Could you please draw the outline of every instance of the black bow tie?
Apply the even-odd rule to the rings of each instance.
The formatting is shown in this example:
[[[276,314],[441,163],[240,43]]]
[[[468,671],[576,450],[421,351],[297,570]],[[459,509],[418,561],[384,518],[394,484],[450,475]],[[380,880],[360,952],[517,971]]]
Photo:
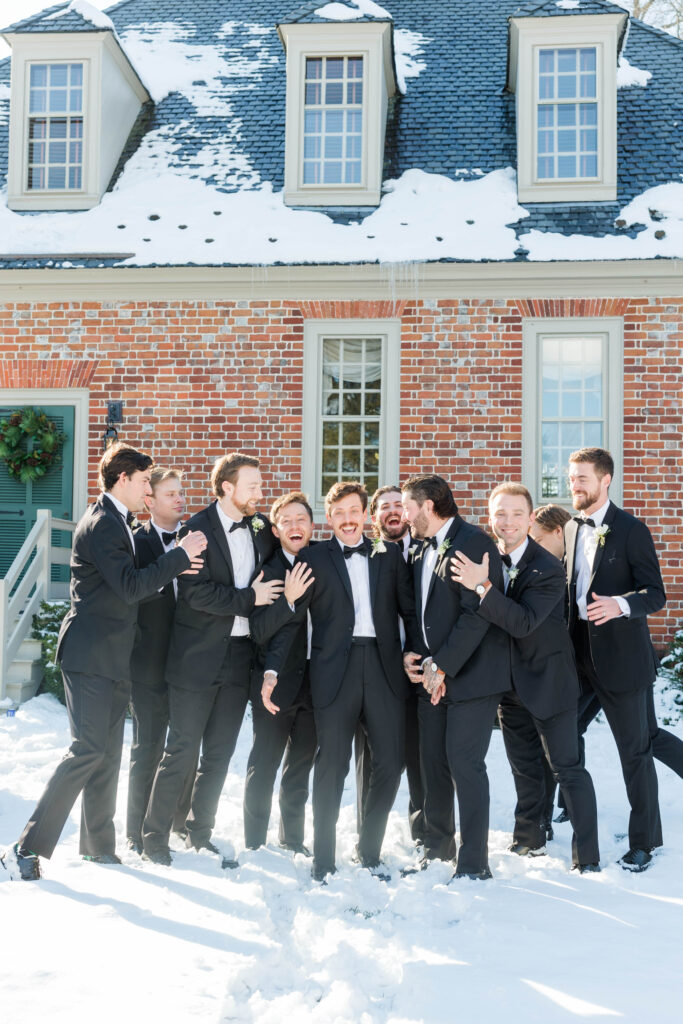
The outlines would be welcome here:
[[[126,525],[131,528],[135,525],[137,525],[136,517],[134,513],[130,511],[128,511],[125,518]]]
[[[436,536],[424,539],[424,547],[425,549],[431,546],[435,549],[438,547],[438,544]]]
[[[359,554],[363,556],[367,556],[367,547],[362,543],[357,547],[351,547],[344,545],[343,548],[343,555],[345,559],[349,559],[353,554]]]
[[[586,518],[579,516],[573,517],[575,522],[577,523],[579,527],[583,525],[587,525],[591,527],[595,527],[595,521],[591,518]]]
[[[503,554],[501,557],[503,564],[508,568],[510,568],[512,564],[512,560],[510,554]]]
[[[248,527],[248,517],[245,516],[241,521],[237,522],[233,522],[230,528],[229,532],[231,533],[239,529]]]
[[[169,544],[176,539],[177,534],[178,530],[172,532],[168,532],[162,531],[162,539],[164,546]]]

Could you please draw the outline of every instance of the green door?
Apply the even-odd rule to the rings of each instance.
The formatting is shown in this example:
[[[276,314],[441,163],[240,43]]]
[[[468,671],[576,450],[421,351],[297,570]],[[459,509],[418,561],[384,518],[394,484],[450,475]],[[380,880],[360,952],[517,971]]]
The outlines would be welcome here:
[[[50,509],[55,517],[71,520],[73,513],[73,472],[74,406],[45,407],[36,403],[32,407],[42,410],[67,437],[63,445],[59,463],[37,481],[24,484],[10,475],[4,462],[0,460],[0,578],[6,574],[22,544],[36,520],[37,509]],[[52,580],[56,582],[69,582],[69,566],[52,566]],[[52,533],[52,545],[57,546],[68,546],[70,542],[69,534],[55,529]],[[0,407],[0,419],[6,419],[19,406],[9,407]]]

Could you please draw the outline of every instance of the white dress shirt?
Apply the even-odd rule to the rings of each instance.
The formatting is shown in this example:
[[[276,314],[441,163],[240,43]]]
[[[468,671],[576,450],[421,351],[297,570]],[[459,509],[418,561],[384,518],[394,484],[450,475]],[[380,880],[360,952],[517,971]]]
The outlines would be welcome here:
[[[219,519],[224,530],[231,557],[235,587],[239,589],[245,589],[250,586],[255,570],[255,554],[250,527],[246,527],[230,532],[232,526],[235,521],[228,516],[217,500],[216,507]],[[232,637],[248,636],[250,632],[248,617],[235,616],[231,633]]]
[[[596,528],[602,525],[610,503],[609,499],[602,507],[589,516],[581,515],[594,521],[595,527],[585,526],[579,526],[577,534],[575,552],[576,592],[576,600],[579,616],[582,620],[587,621],[587,603],[593,600],[588,590],[598,544],[598,534]],[[621,610],[622,615],[630,616],[630,608],[626,599],[619,596],[614,596]]]
[[[112,502],[117,510],[123,518],[123,522],[129,537],[131,545],[134,551],[134,540],[132,531],[127,522],[127,517],[129,513],[129,509],[110,492],[105,492],[107,496]]]
[[[174,549],[176,545],[176,538],[173,538],[167,545],[163,539],[163,532],[174,532],[172,531],[166,531],[155,522],[153,518],[151,518],[151,525],[156,531],[165,553],[167,553]],[[173,579],[174,593],[177,601],[178,587],[177,577]],[[175,528],[176,533],[181,529],[181,523],[179,520]]]
[[[429,546],[425,551],[422,557],[422,569],[421,584],[422,592],[421,625],[424,640],[428,650],[429,648],[424,625],[424,614],[428,596],[432,573],[438,557],[438,548],[444,542],[454,520],[451,516],[444,524],[435,535],[437,543],[437,547]]]
[[[511,564],[510,568],[517,566],[528,546],[528,537],[523,542],[509,554],[511,560]],[[509,570],[507,565],[503,562],[504,586],[504,590],[507,595],[510,579]]]
[[[353,636],[376,637],[371,604],[369,578],[369,552],[368,555],[352,555],[345,560],[352,587],[355,620]],[[346,545],[337,538],[337,542],[342,550]],[[357,547],[361,548],[364,544],[363,538]]]
[[[403,536],[405,537],[399,539],[398,544],[400,548],[405,562],[407,563],[409,555],[411,539],[410,530]]]

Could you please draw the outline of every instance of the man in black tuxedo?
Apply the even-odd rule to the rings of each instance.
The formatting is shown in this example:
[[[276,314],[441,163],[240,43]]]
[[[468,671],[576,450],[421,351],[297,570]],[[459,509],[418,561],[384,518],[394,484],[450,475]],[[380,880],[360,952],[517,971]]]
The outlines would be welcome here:
[[[456,549],[451,569],[454,580],[480,595],[479,616],[503,629],[509,635],[511,688],[503,694],[498,712],[503,737],[517,792],[513,841],[509,851],[522,856],[544,855],[546,838],[543,823],[547,785],[538,747],[539,738],[554,776],[561,787],[574,831],[572,846],[573,867],[582,872],[599,870],[596,799],[592,781],[581,760],[578,741],[577,718],[578,680],[564,613],[566,582],[562,563],[527,535],[534,518],[532,498],[524,485],[508,482],[495,487],[489,498],[490,525],[502,555],[505,595],[492,586],[488,578],[488,555],[478,564]]]
[[[142,853],[142,825],[157,768],[163,752],[168,724],[168,689],[165,677],[165,667],[176,604],[177,584],[175,579],[140,604],[138,611],[138,634],[131,658],[131,706],[133,725],[133,738],[131,746],[126,824],[128,847],[138,853]],[[174,468],[154,467],[149,484],[153,493],[144,500],[151,519],[134,532],[135,549],[139,567],[144,568],[174,548],[185,506],[181,471]],[[174,814],[173,829],[179,836],[183,833],[189,808],[196,767],[195,758]]]
[[[39,856],[50,858],[77,796],[82,792],[80,851],[85,859],[108,864],[121,863],[115,852],[114,814],[126,708],[130,697],[130,658],[135,638],[138,603],[196,565],[207,541],[200,531],[189,532],[178,547],[143,569],[137,565],[131,528],[135,512],[144,510],[144,497],[150,494],[151,458],[123,443],[111,446],[100,460],[99,475],[103,493],[87,510],[75,530],[71,559],[71,606],[63,622],[57,644],[57,657],[62,669],[67,709],[73,739],[71,746],[51,778],[17,844],[3,860],[12,872],[27,880],[40,877]]]
[[[401,491],[399,485],[386,485],[376,490],[369,502],[370,516],[374,535],[385,543],[397,543],[407,565],[413,552],[422,545],[412,537],[403,515]],[[419,740],[417,714],[419,685],[411,685],[406,703],[405,765],[409,791],[409,802],[408,813],[411,836],[416,844],[423,844],[424,822],[423,808],[424,795],[420,773]],[[354,743],[356,762],[357,796],[357,826],[360,833],[363,816],[364,801],[367,795],[371,768],[369,747],[366,734],[360,725]],[[405,641],[405,631],[403,624],[399,623],[402,645]]]
[[[497,707],[504,691],[510,690],[509,643],[504,632],[478,615],[479,597],[452,580],[448,565],[456,548],[478,563],[488,552],[490,577],[497,589],[503,590],[502,562],[494,544],[482,530],[462,520],[446,480],[434,474],[410,477],[402,486],[404,512],[413,536],[423,539],[423,548],[413,561],[416,609],[421,628],[417,647],[408,650],[403,661],[413,683],[422,681],[426,692],[421,698],[418,709],[425,820],[424,865],[434,858],[451,860],[455,853],[453,784],[457,793],[461,839],[455,875],[481,879],[491,878],[488,862],[489,789],[485,761]]]
[[[397,545],[370,541],[362,535],[367,513],[367,493],[361,483],[341,482],[332,486],[325,499],[326,518],[335,535],[328,541],[303,550],[299,558],[311,567],[315,580],[300,602],[301,609],[310,607],[312,634],[310,677],[318,745],[313,778],[314,855],[313,876],[318,881],[335,870],[336,829],[345,778],[348,773],[354,735],[358,722],[362,721],[369,740],[372,768],[357,851],[361,865],[381,875],[380,854],[388,816],[397,791],[404,755],[405,706],[409,686],[403,670],[398,616],[403,618],[407,637],[413,644],[416,628],[413,596],[408,570]]]
[[[280,814],[279,843],[283,848],[310,856],[304,844],[305,807],[309,790],[309,779],[317,745],[310,686],[308,615],[294,622],[292,608],[313,582],[311,571],[305,564],[295,561],[300,552],[312,542],[313,514],[306,496],[299,492],[290,492],[277,499],[269,512],[273,533],[280,545],[264,567],[264,579],[278,579],[284,583],[284,592],[272,605],[255,608],[250,618],[252,634],[258,645],[252,683],[253,744],[248,761],[244,795],[245,846],[254,849],[265,843],[271,808],[275,778],[284,754],[279,799]]]
[[[584,448],[570,455],[569,476],[573,506],[581,514],[565,526],[567,577],[569,589],[569,629],[574,645],[579,676],[584,693],[592,692],[598,697],[617,744],[631,810],[629,825],[629,849],[619,862],[626,870],[643,871],[651,864],[652,850],[662,844],[657,782],[648,723],[648,697],[658,668],[647,624],[647,615],[659,611],[667,601],[652,537],[645,524],[612,503],[608,494],[615,467],[610,453],[601,448]]]
[[[190,579],[181,580],[166,667],[166,678],[169,688],[169,730],[166,748],[155,778],[143,827],[143,857],[159,864],[170,864],[169,838],[175,809],[200,744],[201,758],[192,794],[191,807],[186,823],[186,847],[221,854],[211,840],[218,803],[248,701],[254,653],[248,618],[254,607],[272,603],[284,589],[280,580],[263,582],[263,566],[274,550],[275,542],[267,520],[255,510],[262,497],[259,459],[240,453],[231,453],[215,461],[210,481],[217,500],[191,518],[181,532],[200,529],[206,534],[207,543],[202,570]],[[223,867],[235,867],[234,854],[222,857]]]

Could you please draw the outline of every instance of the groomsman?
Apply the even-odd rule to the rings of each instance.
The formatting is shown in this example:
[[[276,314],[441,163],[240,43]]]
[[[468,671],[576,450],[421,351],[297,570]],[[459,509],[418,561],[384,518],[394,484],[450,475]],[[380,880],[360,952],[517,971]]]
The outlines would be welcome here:
[[[631,810],[629,825],[629,849],[619,862],[626,870],[643,871],[651,864],[653,850],[662,844],[657,782],[648,723],[648,699],[658,668],[647,624],[647,615],[659,611],[667,601],[651,533],[643,522],[611,503],[608,493],[615,467],[610,452],[599,448],[583,448],[570,455],[569,476],[573,506],[580,514],[565,526],[567,573],[569,592],[569,628],[575,650],[579,677],[584,693],[593,692],[599,700],[617,744]]]
[[[280,581],[263,582],[263,565],[276,546],[268,521],[255,510],[262,497],[259,461],[255,457],[235,452],[217,459],[211,474],[211,485],[217,500],[191,518],[182,531],[202,529],[208,538],[203,567],[193,579],[181,580],[166,669],[169,692],[169,730],[166,748],[155,779],[143,828],[144,857],[156,863],[170,865],[169,838],[174,812],[200,744],[201,759],[192,794],[191,808],[186,823],[186,847],[221,854],[211,840],[217,807],[248,700],[254,655],[248,617],[256,606],[271,604],[284,589]],[[223,867],[237,867],[234,857],[222,857]]]
[[[451,569],[454,580],[481,596],[477,615],[503,629],[509,635],[511,688],[503,694],[498,711],[502,733],[517,792],[513,841],[509,851],[522,856],[544,855],[546,838],[543,822],[546,791],[542,757],[544,751],[554,776],[562,789],[574,831],[572,846],[573,867],[582,872],[599,870],[596,799],[592,781],[580,758],[577,727],[578,680],[564,614],[565,574],[561,562],[527,535],[534,518],[532,498],[522,484],[507,482],[495,487],[489,498],[490,526],[502,555],[505,595],[492,586],[488,578],[488,554],[479,565],[456,549]],[[539,758],[539,738],[543,747]]]
[[[496,711],[502,692],[510,689],[509,644],[504,632],[478,615],[479,597],[453,580],[447,568],[456,548],[478,563],[488,552],[490,579],[500,591],[504,586],[499,552],[484,532],[461,518],[447,482],[437,475],[413,476],[402,485],[404,513],[414,537],[423,539],[422,550],[413,560],[415,598],[421,631],[417,648],[409,648],[403,660],[412,682],[422,682],[427,692],[418,706],[422,779],[424,784],[425,858],[452,859],[454,852],[453,784],[458,798],[461,844],[458,852],[455,876],[482,879],[491,878],[488,862],[489,789],[485,761]]]
[[[302,563],[294,563],[297,557],[311,542],[313,515],[306,496],[299,492],[291,492],[276,499],[270,513],[273,534],[281,543],[264,567],[264,578],[283,581],[284,591],[272,605],[256,608],[250,617],[252,634],[258,646],[252,681],[253,744],[248,761],[244,795],[244,827],[246,848],[256,849],[266,842],[275,778],[284,755],[279,797],[280,816],[279,841],[282,848],[311,856],[304,844],[305,807],[308,798],[310,774],[317,746],[310,685],[309,660],[309,624],[307,615],[299,621],[293,621],[292,607],[313,582],[311,571]],[[282,663],[282,668],[278,671],[271,666]],[[279,655],[287,650],[283,661]]]
[[[77,797],[82,793],[80,851],[85,859],[105,864],[121,864],[115,852],[114,815],[126,709],[130,695],[130,659],[135,637],[139,602],[157,592],[179,574],[196,568],[207,541],[200,531],[189,532],[175,549],[143,569],[137,565],[131,528],[135,513],[144,510],[144,498],[149,495],[152,458],[121,442],[107,449],[98,466],[102,494],[90,505],[76,527],[71,556],[71,607],[63,621],[57,644],[57,658],[62,670],[72,744],[52,776],[18,842],[2,859],[12,875],[29,881],[40,877],[39,857],[50,858]]]
[[[370,500],[369,509],[374,535],[386,543],[398,544],[404,559],[408,564],[412,553],[421,545],[413,539],[403,513],[401,490],[397,485],[386,485],[375,491]],[[417,717],[418,693],[422,686],[412,685],[406,703],[405,765],[409,791],[409,804],[408,811],[411,836],[416,844],[423,844],[424,822],[423,808],[424,796],[420,772],[418,721]],[[359,833],[363,816],[363,808],[368,788],[370,772],[370,757],[369,748],[364,730],[359,726],[355,739],[358,814],[357,819]],[[400,622],[401,642],[405,643],[405,629]]]
[[[335,535],[328,541],[303,550],[299,558],[311,567],[316,581],[302,598],[301,607],[310,607],[312,630],[310,676],[318,745],[313,778],[314,851],[313,878],[320,881],[335,870],[336,825],[356,727],[362,721],[369,740],[372,767],[357,851],[360,864],[385,879],[380,867],[380,853],[388,816],[397,791],[404,754],[405,708],[408,686],[402,663],[398,616],[402,617],[411,645],[415,635],[414,604],[408,569],[396,544],[373,543],[362,535],[366,521],[368,497],[362,484],[342,481],[331,488],[325,499],[326,518]]]
[[[138,611],[138,633],[131,659],[131,707],[133,723],[133,738],[131,747],[127,810],[127,826],[128,848],[142,854],[142,825],[157,768],[163,752],[168,724],[168,690],[165,678],[165,668],[176,602],[177,583],[174,579],[151,597],[141,602]],[[152,494],[144,499],[151,519],[134,532],[135,549],[139,567],[144,568],[174,548],[185,506],[181,471],[174,468],[154,467],[150,481]],[[174,814],[173,831],[179,834],[184,833],[196,768],[195,758]]]

